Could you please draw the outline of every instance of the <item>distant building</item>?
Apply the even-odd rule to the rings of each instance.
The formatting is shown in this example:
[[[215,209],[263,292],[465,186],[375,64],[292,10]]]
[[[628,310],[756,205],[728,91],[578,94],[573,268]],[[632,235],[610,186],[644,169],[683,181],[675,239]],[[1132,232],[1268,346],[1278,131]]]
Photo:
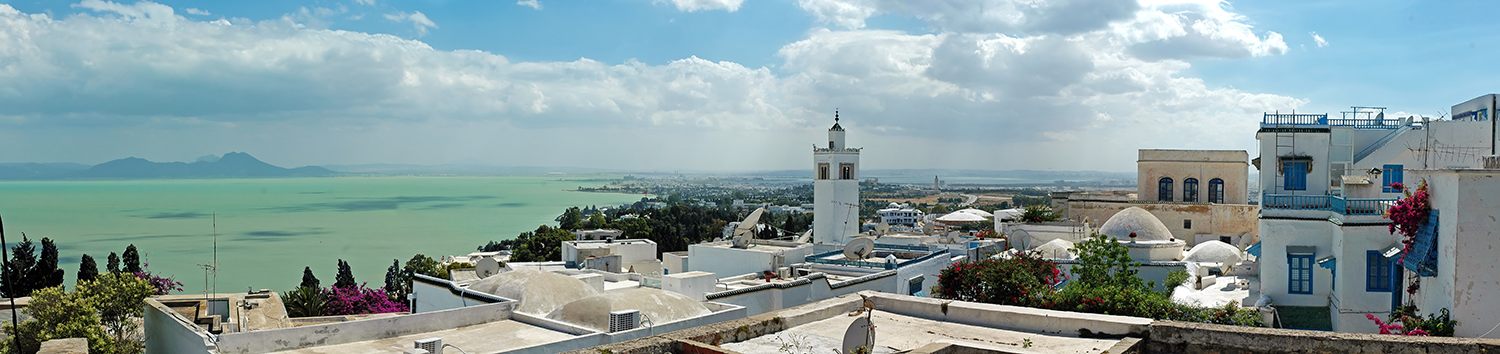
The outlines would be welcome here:
[[[1207,241],[1219,241],[1244,248],[1254,243],[1258,231],[1257,214],[1260,206],[1247,204],[1248,154],[1241,150],[1181,150],[1139,149],[1137,192],[1092,191],[1088,192],[1051,192],[1053,206],[1055,212],[1070,220],[1098,223],[1125,209],[1135,207],[1148,211],[1162,222],[1175,238],[1194,245]]]
[[[887,208],[876,210],[881,222],[890,225],[900,225],[908,227],[916,227],[922,220],[925,214],[921,211],[913,208],[909,205],[905,204],[890,203]]]

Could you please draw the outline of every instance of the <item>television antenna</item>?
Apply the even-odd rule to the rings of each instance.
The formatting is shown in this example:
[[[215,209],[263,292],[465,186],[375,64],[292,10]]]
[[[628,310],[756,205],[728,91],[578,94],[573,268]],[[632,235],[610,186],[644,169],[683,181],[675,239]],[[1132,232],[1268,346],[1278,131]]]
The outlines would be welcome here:
[[[213,242],[212,255],[212,260],[211,264],[198,264],[197,266],[205,270],[205,281],[204,286],[205,306],[210,299],[211,294],[216,294],[216,282],[218,266],[217,259],[217,242],[216,219],[216,211],[214,211],[212,217]],[[210,273],[212,276],[212,282],[210,282]]]

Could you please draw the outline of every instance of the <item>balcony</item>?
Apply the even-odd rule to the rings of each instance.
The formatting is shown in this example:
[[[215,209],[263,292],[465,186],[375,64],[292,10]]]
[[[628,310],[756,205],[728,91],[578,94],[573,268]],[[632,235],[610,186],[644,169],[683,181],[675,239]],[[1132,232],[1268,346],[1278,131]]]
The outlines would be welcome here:
[[[1326,128],[1329,124],[1327,114],[1293,114],[1271,113],[1265,113],[1261,124],[1263,128],[1266,127],[1311,127]]]
[[[1398,199],[1348,199],[1338,196],[1294,195],[1263,195],[1262,200],[1262,210],[1319,211],[1325,211],[1347,216],[1381,216]]]

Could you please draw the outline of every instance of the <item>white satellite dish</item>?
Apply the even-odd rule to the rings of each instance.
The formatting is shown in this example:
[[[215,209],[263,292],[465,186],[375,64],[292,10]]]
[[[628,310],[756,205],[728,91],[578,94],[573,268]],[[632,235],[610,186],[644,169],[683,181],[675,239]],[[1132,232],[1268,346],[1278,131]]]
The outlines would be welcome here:
[[[843,338],[842,345],[842,353],[855,353],[859,347],[865,347],[873,352],[873,327],[869,319],[865,317],[858,317],[849,326]]]
[[[796,239],[796,242],[801,243],[806,243],[810,241],[812,236],[812,230],[808,230],[802,235]]]
[[[734,248],[748,248],[755,237],[753,231],[756,229],[759,218],[765,209],[763,208],[757,208],[748,215],[746,219],[739,224],[731,234],[732,244]]]
[[[1031,237],[1026,230],[1016,229],[1018,230],[1013,230],[1009,236],[1009,243],[1012,248],[1029,249],[1029,245]]]
[[[476,263],[475,268],[476,276],[481,279],[490,276],[498,274],[500,271],[500,266],[498,261],[492,257],[483,257],[478,261]]]
[[[874,241],[868,238],[853,238],[844,248],[844,254],[846,259],[853,260],[861,260],[866,258],[873,252],[875,244]]]

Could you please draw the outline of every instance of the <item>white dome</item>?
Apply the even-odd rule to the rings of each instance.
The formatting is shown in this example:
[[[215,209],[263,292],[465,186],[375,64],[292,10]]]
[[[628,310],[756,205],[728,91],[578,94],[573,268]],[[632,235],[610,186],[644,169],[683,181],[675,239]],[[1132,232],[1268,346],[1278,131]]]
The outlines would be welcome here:
[[[1239,249],[1232,245],[1219,241],[1216,240],[1212,241],[1207,241],[1194,246],[1188,251],[1184,260],[1190,262],[1199,262],[1220,263],[1226,266],[1232,266],[1242,260]]]
[[[468,287],[471,291],[481,292],[515,300],[520,303],[515,310],[520,312],[537,315],[544,315],[565,304],[586,297],[600,294],[600,292],[581,280],[568,276],[546,271],[530,269],[521,269],[501,273],[481,279]]]
[[[666,323],[705,315],[712,313],[701,303],[678,293],[649,288],[632,288],[595,295],[573,301],[561,306],[547,314],[547,318],[576,324],[602,331],[608,331],[610,311],[637,310],[656,323]]]
[[[1166,241],[1172,238],[1171,233],[1163,223],[1152,214],[1138,207],[1130,207],[1119,212],[1109,218],[1099,229],[1100,233],[1124,242],[1133,241],[1129,234],[1134,233],[1138,236],[1133,240],[1140,241]]]
[[[1070,250],[1074,245],[1073,243],[1062,239],[1055,239],[1032,249],[1044,258],[1055,259],[1075,259]]]

